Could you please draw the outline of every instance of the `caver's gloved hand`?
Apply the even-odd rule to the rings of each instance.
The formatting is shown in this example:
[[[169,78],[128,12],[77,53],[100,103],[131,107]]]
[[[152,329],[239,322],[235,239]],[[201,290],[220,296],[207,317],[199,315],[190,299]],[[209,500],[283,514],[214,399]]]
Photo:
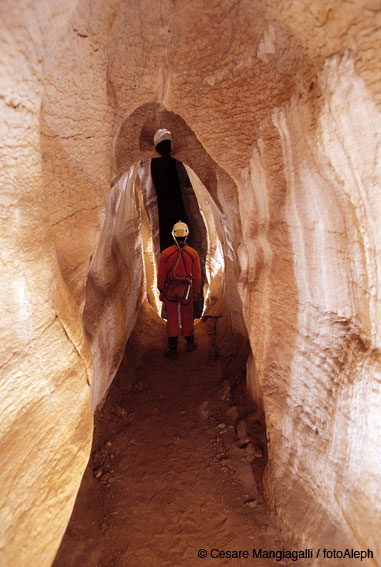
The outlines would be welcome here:
[[[160,291],[160,293],[159,297],[160,301],[164,301],[165,300],[165,296],[164,291]]]
[[[197,301],[198,297],[198,294],[194,292],[192,294],[192,300],[193,302]]]

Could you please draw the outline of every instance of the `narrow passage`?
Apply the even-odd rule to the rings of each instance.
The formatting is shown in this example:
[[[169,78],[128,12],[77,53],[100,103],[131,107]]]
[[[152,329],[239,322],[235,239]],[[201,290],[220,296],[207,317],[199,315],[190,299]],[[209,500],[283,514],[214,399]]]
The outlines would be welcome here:
[[[83,480],[71,521],[53,567],[168,567],[247,566],[286,566],[292,563],[267,559],[251,559],[252,548],[274,550],[286,548],[270,518],[256,488],[250,463],[253,457],[251,446],[246,446],[243,422],[237,424],[228,385],[224,380],[210,340],[211,325],[201,321],[196,327],[196,339],[200,346],[194,353],[186,353],[182,341],[179,346],[179,359],[175,362],[164,358],[162,349],[147,353],[142,364],[136,371],[137,382],[128,394],[122,394],[120,389],[113,388],[97,422],[92,456]],[[249,550],[250,559],[217,559],[210,556],[212,548],[220,550]],[[198,549],[207,550],[207,558],[198,558]]]

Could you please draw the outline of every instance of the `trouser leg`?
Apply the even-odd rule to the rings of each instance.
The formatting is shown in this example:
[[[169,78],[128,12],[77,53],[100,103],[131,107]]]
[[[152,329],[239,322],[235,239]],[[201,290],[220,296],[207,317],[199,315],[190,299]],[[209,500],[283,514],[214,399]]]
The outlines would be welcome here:
[[[167,318],[167,337],[178,337],[180,331],[178,321],[178,302],[173,302],[165,301],[166,310]]]
[[[182,332],[183,337],[188,337],[194,334],[193,313],[193,301],[187,305],[180,305],[181,310]]]

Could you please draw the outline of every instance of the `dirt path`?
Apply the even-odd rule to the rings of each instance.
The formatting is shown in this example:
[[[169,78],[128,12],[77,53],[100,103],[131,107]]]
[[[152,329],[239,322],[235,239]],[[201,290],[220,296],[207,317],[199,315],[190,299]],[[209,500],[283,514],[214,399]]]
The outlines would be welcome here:
[[[198,328],[199,350],[187,354],[181,344],[179,359],[175,362],[165,359],[161,351],[151,351],[136,372],[137,381],[132,391],[127,395],[112,391],[103,409],[96,432],[93,454],[84,478],[73,515],[53,567],[167,567],[247,566],[288,566],[287,561],[252,558],[252,549],[278,550],[285,547],[269,517],[256,488],[250,464],[253,449],[237,437],[235,428],[236,408],[232,407],[227,384],[222,382],[220,364],[216,362],[205,329],[201,324]],[[219,550],[248,550],[249,558],[234,559],[214,558],[209,555],[214,547]],[[198,558],[198,549],[207,550],[207,558]]]

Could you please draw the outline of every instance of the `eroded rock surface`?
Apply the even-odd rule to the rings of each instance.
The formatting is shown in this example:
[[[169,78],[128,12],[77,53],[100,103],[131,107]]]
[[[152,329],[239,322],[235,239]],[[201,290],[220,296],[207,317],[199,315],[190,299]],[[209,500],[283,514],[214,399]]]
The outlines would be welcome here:
[[[100,332],[86,334],[82,318],[89,269],[100,240],[111,182],[140,160],[152,156],[151,140],[157,127],[168,127],[174,136],[173,155],[191,169],[192,185],[205,187],[212,199],[206,212],[211,233],[219,234],[217,257],[222,254],[225,271],[215,291],[225,290],[226,296],[214,308],[233,330],[249,337],[252,353],[248,365],[248,385],[266,417],[269,459],[264,478],[267,503],[285,532],[306,545],[369,547],[380,554],[377,526],[380,520],[377,420],[380,409],[380,244],[379,155],[379,57],[380,13],[378,3],[371,0],[346,6],[326,0],[315,2],[189,1],[169,2],[71,2],[2,2],[1,132],[4,151],[1,192],[3,285],[1,437],[1,564],[49,566],[62,537],[90,450],[91,422],[92,337],[104,336],[121,351],[133,324],[136,304],[152,293],[139,287],[140,275],[129,266],[114,282],[128,294],[127,273],[134,282],[135,298],[119,320],[122,297],[115,286],[107,317],[99,302],[88,315]],[[125,240],[127,257],[133,257],[137,246],[135,228]],[[101,372],[105,392],[110,365]]]

